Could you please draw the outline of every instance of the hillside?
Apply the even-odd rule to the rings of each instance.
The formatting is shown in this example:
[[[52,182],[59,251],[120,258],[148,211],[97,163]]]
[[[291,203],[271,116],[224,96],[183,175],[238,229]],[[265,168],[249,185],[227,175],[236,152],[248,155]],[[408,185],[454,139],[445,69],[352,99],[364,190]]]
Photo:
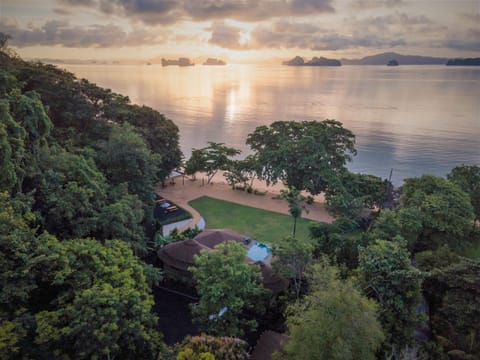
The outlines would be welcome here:
[[[395,59],[401,65],[443,65],[447,63],[448,58],[432,57],[421,56],[413,55],[403,55],[393,52],[385,52],[387,53],[378,54],[364,57],[360,59],[341,59],[342,64],[347,65],[386,65],[390,60]]]

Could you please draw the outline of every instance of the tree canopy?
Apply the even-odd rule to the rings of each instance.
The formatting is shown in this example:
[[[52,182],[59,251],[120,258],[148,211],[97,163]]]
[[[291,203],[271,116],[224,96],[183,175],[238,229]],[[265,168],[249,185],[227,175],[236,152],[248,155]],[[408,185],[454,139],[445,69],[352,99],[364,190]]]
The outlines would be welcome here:
[[[475,221],[480,221],[480,166],[470,165],[462,165],[454,168],[452,170],[447,176],[448,179],[456,184],[464,191],[470,196],[471,204],[473,208],[475,216]]]
[[[201,149],[193,149],[191,156],[185,164],[185,169],[187,174],[192,175],[199,171],[203,171],[207,173],[207,184],[211,182],[212,179],[219,170],[229,170],[233,163],[233,159],[230,158],[241,153],[240,150],[227,146],[223,143],[208,142],[208,146]]]
[[[398,239],[398,242],[379,240],[360,250],[359,259],[359,266],[367,292],[380,303],[380,320],[386,336],[387,347],[392,346],[401,348],[413,344],[413,333],[420,320],[417,307],[420,303],[422,273],[411,265],[408,252],[403,241]]]
[[[200,255],[195,257],[195,266],[191,268],[196,285],[197,291],[200,296],[200,301],[191,308],[198,324],[209,334],[223,336],[238,336],[243,335],[245,330],[254,329],[257,324],[256,320],[249,317],[246,312],[258,309],[266,292],[261,283],[261,274],[257,265],[246,264],[246,250],[241,244],[231,241],[217,246],[214,252],[202,251]]]
[[[308,277],[310,289],[309,293],[301,300],[290,307],[287,314],[287,333],[289,340],[283,347],[282,352],[275,354],[275,359],[314,359],[318,360],[327,359],[376,359],[375,354],[384,338],[380,324],[377,319],[376,314],[377,307],[374,302],[363,296],[355,287],[352,282],[339,280],[336,274],[337,270],[324,261],[313,266]]]
[[[263,168],[258,176],[270,183],[281,181],[285,183],[287,187],[294,187],[299,190],[305,190],[314,195],[326,190],[335,179],[339,172],[343,170],[346,162],[351,160],[356,153],[354,146],[355,140],[353,133],[343,127],[340,122],[332,120],[319,121],[287,122],[281,121],[275,122],[268,126],[257,127],[255,131],[247,136],[247,143],[254,152]]]

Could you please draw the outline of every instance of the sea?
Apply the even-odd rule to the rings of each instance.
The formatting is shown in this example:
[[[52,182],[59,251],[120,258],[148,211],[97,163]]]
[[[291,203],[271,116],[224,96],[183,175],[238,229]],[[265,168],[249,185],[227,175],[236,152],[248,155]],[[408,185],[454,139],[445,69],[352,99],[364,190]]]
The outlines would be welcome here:
[[[192,149],[205,147],[208,141],[221,142],[241,150],[244,157],[252,152],[245,143],[247,135],[261,125],[268,125],[275,121],[305,121],[332,119],[339,121],[356,135],[357,154],[347,167],[352,171],[389,178],[399,187],[405,178],[430,174],[444,176],[454,167],[463,164],[480,166],[480,67],[457,67],[436,65],[396,66],[293,67],[277,65],[259,65],[193,66],[185,67],[153,65],[68,65],[58,65],[98,85],[128,96],[132,103],[151,107],[173,120],[180,130],[180,142],[185,158],[189,157]]]

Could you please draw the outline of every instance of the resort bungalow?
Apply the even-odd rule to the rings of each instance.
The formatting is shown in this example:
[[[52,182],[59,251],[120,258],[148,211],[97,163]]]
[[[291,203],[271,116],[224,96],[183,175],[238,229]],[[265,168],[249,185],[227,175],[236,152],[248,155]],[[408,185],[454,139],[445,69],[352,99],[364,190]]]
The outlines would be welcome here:
[[[285,290],[288,286],[288,281],[273,270],[270,262],[272,257],[270,248],[268,246],[248,238],[231,230],[205,230],[193,239],[186,240],[168,244],[158,251],[158,255],[163,264],[166,275],[178,279],[189,282],[191,279],[191,274],[187,268],[194,266],[194,256],[199,255],[202,250],[213,251],[216,246],[227,241],[236,241],[243,244],[247,249],[246,262],[259,265],[262,276],[262,280],[264,287],[275,293]]]

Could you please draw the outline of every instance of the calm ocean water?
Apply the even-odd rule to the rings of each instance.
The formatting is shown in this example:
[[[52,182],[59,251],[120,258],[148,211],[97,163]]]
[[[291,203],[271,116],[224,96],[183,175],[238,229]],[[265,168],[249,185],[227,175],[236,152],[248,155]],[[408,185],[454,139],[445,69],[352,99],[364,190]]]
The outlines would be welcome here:
[[[336,119],[356,134],[357,155],[349,166],[352,171],[372,174],[387,178],[392,167],[394,184],[400,185],[404,178],[428,174],[445,176],[451,168],[463,163],[480,165],[480,67],[412,66],[387,67],[375,66],[305,67],[230,65],[224,66],[162,67],[158,65],[60,65],[78,76],[119,93],[129,96],[133,103],[149,105],[174,121],[180,129],[181,148],[188,159],[191,149],[205,146],[207,141],[222,142],[242,150],[245,156],[249,151],[245,143],[246,136],[258,126],[281,120],[315,120]]]

